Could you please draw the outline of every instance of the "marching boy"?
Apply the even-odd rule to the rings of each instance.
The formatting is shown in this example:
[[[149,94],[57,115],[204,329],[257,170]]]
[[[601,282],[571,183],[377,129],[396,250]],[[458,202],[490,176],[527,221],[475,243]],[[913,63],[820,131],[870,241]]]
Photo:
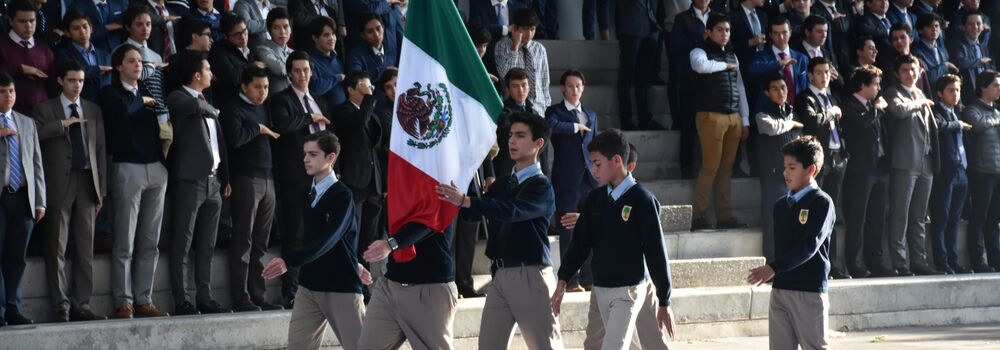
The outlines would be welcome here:
[[[577,271],[591,252],[594,283],[593,290],[605,328],[602,349],[627,349],[633,338],[635,321],[646,298],[647,268],[654,284],[659,305],[656,317],[659,327],[665,327],[669,336],[674,337],[673,315],[670,306],[671,282],[667,256],[660,221],[660,205],[657,199],[633,178],[626,168],[629,146],[621,131],[613,129],[598,134],[588,146],[592,163],[592,171],[600,187],[592,190],[583,204],[574,231],[574,238],[558,272],[559,281],[552,297],[553,312],[558,315],[567,282]]]
[[[817,186],[815,179],[823,164],[823,147],[812,135],[791,140],[781,148],[784,159],[784,177],[789,193],[774,203],[774,236],[775,258],[767,264],[750,270],[747,282],[753,285],[759,285],[773,278],[769,314],[769,337],[771,350],[795,350],[801,345],[803,349],[827,349],[828,310],[829,306],[827,280],[830,269],[829,251],[831,234],[836,220],[834,204],[829,196]]]

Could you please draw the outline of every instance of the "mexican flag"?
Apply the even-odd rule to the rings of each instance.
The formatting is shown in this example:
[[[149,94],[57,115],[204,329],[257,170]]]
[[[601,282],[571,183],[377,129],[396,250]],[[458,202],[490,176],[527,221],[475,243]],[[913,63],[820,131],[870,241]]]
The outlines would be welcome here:
[[[440,183],[455,183],[460,190],[466,190],[496,139],[496,119],[502,109],[502,103],[471,40],[452,0],[411,0],[408,7],[407,22],[402,46],[390,143],[387,204],[390,236],[395,234],[406,223],[420,223],[438,232],[444,231],[458,213],[458,207],[438,199],[435,188]],[[396,262],[411,261],[418,252],[412,246],[393,252]]]

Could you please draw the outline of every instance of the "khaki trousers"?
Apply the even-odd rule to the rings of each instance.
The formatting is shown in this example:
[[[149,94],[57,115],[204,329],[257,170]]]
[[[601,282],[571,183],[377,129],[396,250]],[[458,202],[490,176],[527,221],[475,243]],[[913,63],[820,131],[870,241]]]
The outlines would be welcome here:
[[[693,208],[693,218],[697,219],[705,216],[709,202],[709,197],[714,187],[715,193],[716,221],[726,221],[732,219],[731,204],[731,187],[732,167],[742,138],[742,121],[739,113],[725,114],[710,112],[696,112],[696,124],[702,151],[702,164],[697,178],[695,202]]]
[[[339,340],[342,348],[346,350],[352,350],[357,349],[358,338],[361,332],[363,320],[365,316],[365,308],[362,295],[354,293],[338,293],[313,291],[300,286],[297,292],[289,326],[287,350],[308,349],[320,349],[328,323]]]
[[[371,299],[366,311],[365,321],[358,344],[358,349],[367,350],[384,350],[399,349],[404,341],[408,341],[413,350],[453,350],[453,324],[457,303],[457,288],[453,282],[429,284],[401,284],[382,277],[373,285]]]
[[[599,311],[604,325],[605,331],[601,347],[602,350],[627,350],[633,341],[636,320],[646,298],[647,286],[646,281],[637,285],[624,287],[607,288],[595,286],[592,291],[596,296]]]
[[[803,350],[829,349],[827,338],[829,301],[827,293],[816,293],[779,289],[772,289],[770,293],[769,322],[769,341],[771,350],[797,350],[801,344]]]
[[[635,331],[629,350],[667,350],[668,348],[663,332],[659,328],[656,318],[656,314],[658,306],[654,287],[651,281],[647,281],[647,287],[646,298],[635,321]],[[586,337],[584,341],[584,350],[600,350],[605,334],[604,324],[601,318],[597,300],[595,293],[591,293],[586,332]]]
[[[563,349],[559,323],[551,308],[551,296],[556,283],[552,267],[540,266],[499,268],[493,277],[492,284],[487,291],[485,305],[483,311],[479,336],[479,350],[508,349],[512,340],[514,326],[517,325],[528,348],[533,350],[546,349]]]

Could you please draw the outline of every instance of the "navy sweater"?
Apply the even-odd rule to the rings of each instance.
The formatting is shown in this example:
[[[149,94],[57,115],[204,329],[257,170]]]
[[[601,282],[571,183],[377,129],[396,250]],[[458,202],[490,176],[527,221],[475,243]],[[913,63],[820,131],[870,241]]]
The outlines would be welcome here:
[[[464,210],[471,211],[490,219],[490,234],[487,241],[486,256],[492,259],[500,259],[525,263],[531,265],[551,266],[551,252],[548,237],[548,228],[555,209],[555,200],[552,184],[546,176],[541,174],[531,177],[515,188],[510,188],[509,175],[502,178],[491,186],[489,192],[482,198],[471,198],[470,207]]]
[[[809,292],[824,293],[828,291],[827,280],[830,270],[829,252],[830,248],[830,237],[833,232],[836,219],[835,208],[829,195],[821,190],[817,189],[804,195],[802,199],[790,206],[786,200],[787,196],[783,197],[774,204],[774,233],[775,259],[769,264],[776,273],[772,284],[772,288]]]
[[[593,189],[583,204],[569,251],[563,258],[558,274],[560,280],[567,281],[578,271],[586,258],[592,253],[592,267],[595,286],[610,288],[636,285],[645,280],[647,267],[655,287],[660,306],[670,306],[671,278],[660,219],[660,202],[640,184],[635,184],[615,201],[611,202],[606,186]]]
[[[405,284],[417,284],[448,283],[454,281],[454,264],[451,252],[451,241],[454,235],[454,225],[450,225],[444,232],[435,232],[422,224],[414,223],[407,223],[393,236],[397,240],[398,248],[402,248],[412,245],[416,247],[416,258],[406,262],[396,262],[391,253],[388,259],[386,277],[395,282]]]
[[[152,107],[146,106],[141,98],[126,90],[120,81],[116,81],[101,89],[100,103],[104,115],[108,151],[114,158],[115,162],[146,164],[157,162],[163,160],[162,147],[159,136],[160,131],[156,114]]]
[[[299,281],[300,285],[313,291],[341,293],[362,293],[362,284],[359,276],[357,251],[358,231],[359,226],[351,190],[343,182],[336,182],[320,198],[315,208],[309,202],[304,206],[303,219],[303,243],[293,251],[285,255],[284,260],[288,266],[301,266]]]

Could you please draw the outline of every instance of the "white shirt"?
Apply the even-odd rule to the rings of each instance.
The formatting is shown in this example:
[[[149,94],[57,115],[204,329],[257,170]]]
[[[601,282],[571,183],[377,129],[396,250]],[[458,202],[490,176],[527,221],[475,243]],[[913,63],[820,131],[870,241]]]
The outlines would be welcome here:
[[[319,107],[314,98],[305,91],[298,90],[294,85],[290,86],[305,110],[311,109],[314,113],[321,113],[320,107]],[[310,127],[310,133],[315,133],[326,129],[325,124],[311,123],[309,127]],[[308,97],[309,102],[309,106],[307,107],[304,102],[304,97]],[[319,125],[317,129],[315,125]]]
[[[810,84],[808,88],[818,97],[820,97],[820,102],[824,104],[824,110],[831,108],[833,102],[830,94],[828,89],[821,90],[814,85]],[[828,145],[829,149],[834,150],[838,150],[842,148],[840,142],[836,142],[833,137],[831,137]],[[835,122],[832,118],[829,122],[829,126],[832,130],[835,126]],[[824,100],[820,95],[822,94],[826,96],[827,100]],[[826,106],[826,104],[828,100],[831,106]]]
[[[254,1],[258,8],[261,14],[261,18],[262,18],[266,19],[271,9],[271,5],[270,3],[266,3],[266,5],[264,0],[260,0],[258,1]]]
[[[823,57],[823,53],[821,47],[815,47],[810,44],[806,41],[804,39],[802,43],[807,55],[811,58],[819,57]]]
[[[10,31],[9,32],[9,36],[13,42],[14,41],[18,46],[23,46],[21,41],[27,41],[28,43],[28,47],[29,49],[34,47],[35,43],[33,37],[30,37],[26,39],[21,38],[18,34],[12,30]]]
[[[221,162],[220,150],[218,140],[217,123],[211,118],[205,117],[204,120],[209,132],[209,142],[210,140],[213,159],[213,171],[216,170]],[[198,98],[204,94],[185,85],[181,87],[194,97]]]
[[[574,132],[577,133],[580,131],[581,126],[586,126],[588,119],[586,114],[582,108],[582,101],[577,105],[572,105],[568,100],[564,100],[564,107],[568,110],[575,115],[578,119],[574,126]]]
[[[384,61],[384,54],[385,56],[384,49],[384,45],[381,46],[383,47],[378,48],[372,47],[372,52],[378,56],[382,56]]]
[[[138,92],[138,86],[136,85],[134,86],[127,83],[123,81],[121,81],[121,85],[128,91],[139,97],[141,97],[139,93]]]
[[[497,5],[501,5],[499,16],[501,15],[504,20],[502,26],[502,35],[505,36],[508,34],[509,29],[510,17],[510,13],[509,8],[507,4],[508,0],[491,0],[492,6],[495,11]]]
[[[787,45],[784,50],[779,50],[776,46],[772,45],[771,44],[772,50],[776,58],[779,62],[782,60],[781,53],[784,53],[785,57],[784,59],[788,59],[792,57],[791,54],[790,49]]]
[[[696,18],[697,18],[707,25],[707,20],[711,11],[711,9],[709,8],[705,8],[707,9],[703,12],[697,8],[693,8],[694,13]]]
[[[315,197],[311,204],[311,207],[315,207],[328,189],[338,182],[337,177],[335,172],[331,168],[331,173],[317,183],[314,178],[312,188],[315,194]]]

